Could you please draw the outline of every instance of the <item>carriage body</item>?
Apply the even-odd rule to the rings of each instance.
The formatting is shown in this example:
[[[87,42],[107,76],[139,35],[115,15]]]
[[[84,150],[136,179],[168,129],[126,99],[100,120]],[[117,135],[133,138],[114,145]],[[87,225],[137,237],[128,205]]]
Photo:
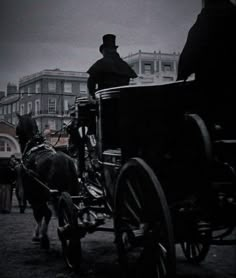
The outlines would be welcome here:
[[[225,100],[216,96],[215,101],[210,96],[210,103],[208,98],[217,87],[206,88],[202,92],[197,83],[193,82],[176,82],[164,85],[132,86],[104,90],[97,93],[98,107],[97,136],[98,140],[99,158],[105,173],[105,184],[115,211],[119,210],[117,203],[119,188],[119,182],[122,178],[122,170],[131,158],[139,158],[149,165],[163,190],[170,212],[175,243],[181,243],[185,255],[190,261],[199,262],[205,258],[211,244],[235,244],[235,240],[225,240],[223,236],[231,234],[235,226],[236,192],[236,163],[236,141],[235,133],[232,123],[232,116],[233,104],[229,95],[225,94]],[[138,177],[138,167],[131,174]],[[150,197],[150,203],[156,203]],[[121,201],[120,206],[125,206]],[[149,213],[153,214],[151,208]],[[132,199],[127,201],[132,203]]]
[[[195,112],[198,108],[198,104],[195,100],[197,93],[197,89],[194,83],[183,83],[179,82],[165,85],[131,86],[104,90],[97,93],[98,104],[97,127],[98,151],[100,163],[104,166],[106,173],[112,173],[106,185],[114,199],[116,176],[118,172],[119,166],[124,165],[131,157],[139,157],[146,161],[154,171],[158,177],[162,179],[165,184],[164,189],[168,198],[173,199],[183,188],[186,173],[185,172],[176,179],[171,181],[170,177],[179,173],[181,165],[170,165],[170,156],[177,155],[176,149],[178,144],[183,136],[185,119],[186,113]],[[189,186],[184,191],[188,190]]]
[[[226,217],[230,211],[235,210],[236,191],[235,184],[235,139],[233,133],[225,132],[221,125],[225,123],[218,112],[215,116],[209,107],[203,104],[204,96],[195,82],[174,82],[169,84],[140,86],[125,86],[102,90],[96,93],[96,106],[91,107],[87,100],[78,101],[76,111],[78,125],[85,150],[79,158],[80,171],[87,174],[81,176],[81,181],[85,186],[92,197],[88,203],[88,195],[72,198],[76,205],[77,213],[71,208],[70,213],[79,217],[79,224],[73,219],[76,232],[82,237],[88,232],[99,230],[99,221],[95,222],[94,228],[85,227],[83,221],[83,212],[88,213],[91,207],[97,206],[97,212],[108,214],[113,217],[117,248],[120,262],[126,272],[136,259],[139,265],[138,272],[151,277],[173,277],[175,266],[175,243],[181,243],[185,255],[190,261],[199,262],[204,259],[212,242],[216,243],[219,238],[232,232],[236,224],[234,217]],[[86,126],[90,126],[91,112],[96,123],[95,133],[97,142],[96,147],[98,169],[86,165],[89,156],[90,148],[85,140],[87,130]],[[223,234],[217,237],[213,236],[214,231],[224,229]],[[94,172],[95,179],[91,182],[88,168]],[[143,254],[148,258],[142,264]],[[95,209],[91,214],[96,215]]]
[[[132,157],[142,158],[154,171],[160,180],[170,205],[174,202],[184,200],[187,196],[195,193],[202,186],[196,182],[198,176],[207,179],[202,183],[220,184],[224,187],[226,183],[233,183],[232,178],[224,168],[223,163],[228,163],[234,168],[233,162],[235,155],[235,138],[234,132],[224,131],[224,122],[220,117],[225,111],[217,110],[216,115],[213,107],[204,105],[204,98],[195,82],[176,82],[164,85],[130,86],[104,90],[96,94],[98,103],[97,122],[98,155],[100,162],[107,173],[111,172],[111,176],[105,183],[114,200],[116,178],[121,166],[125,164]]]

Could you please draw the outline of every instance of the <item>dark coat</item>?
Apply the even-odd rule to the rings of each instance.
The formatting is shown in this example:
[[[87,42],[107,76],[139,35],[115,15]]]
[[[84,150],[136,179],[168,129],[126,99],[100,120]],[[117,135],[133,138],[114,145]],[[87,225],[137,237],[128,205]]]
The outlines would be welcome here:
[[[235,38],[236,30],[235,32],[236,24],[236,7],[229,2],[223,0],[222,3],[203,9],[199,15],[195,23],[189,31],[186,43],[180,56],[178,70],[178,80],[185,80],[193,73],[195,73],[196,80],[200,81],[200,83],[218,83],[220,80],[230,82],[235,78],[236,68],[236,42]]]
[[[98,90],[113,87],[119,86],[128,85],[129,83],[130,78],[136,78],[137,76],[135,72],[133,70],[126,62],[122,60],[117,52],[113,52],[115,53],[111,53],[107,54],[101,59],[97,61],[91,66],[87,72],[90,74],[90,78],[92,78],[94,83],[98,84]],[[94,95],[94,92],[90,92],[90,94]]]
[[[235,80],[236,72],[236,42],[235,37],[236,31],[236,7],[228,1],[221,1],[213,2],[207,7],[202,10],[195,23],[189,31],[186,43],[180,56],[178,70],[177,80],[186,80],[194,72],[196,83],[199,88],[196,97],[199,104],[198,112],[209,125],[214,133],[214,122],[223,127],[223,133],[235,138],[236,132],[234,127],[236,118],[235,101],[236,84]]]

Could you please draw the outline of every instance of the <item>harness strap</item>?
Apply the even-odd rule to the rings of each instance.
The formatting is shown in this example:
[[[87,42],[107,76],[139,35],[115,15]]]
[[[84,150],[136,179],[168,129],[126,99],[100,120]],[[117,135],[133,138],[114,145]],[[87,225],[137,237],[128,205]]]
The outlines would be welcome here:
[[[43,143],[43,144],[38,145],[34,147],[33,147],[24,154],[25,157],[26,155],[26,157],[31,155],[32,153],[41,149],[43,149],[51,151],[55,154],[56,152],[54,148],[47,144]]]

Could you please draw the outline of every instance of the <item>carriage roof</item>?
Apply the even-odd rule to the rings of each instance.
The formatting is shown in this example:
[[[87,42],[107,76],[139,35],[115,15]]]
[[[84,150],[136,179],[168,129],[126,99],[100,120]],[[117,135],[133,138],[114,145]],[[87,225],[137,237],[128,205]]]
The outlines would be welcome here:
[[[114,149],[121,148],[125,157],[136,156],[140,151],[147,150],[151,150],[157,147],[157,143],[159,142],[158,148],[163,148],[163,143],[169,140],[173,133],[176,133],[186,111],[191,109],[195,87],[194,82],[175,82],[167,84],[157,85],[125,86],[101,90],[96,93],[96,97],[98,101],[99,110],[98,133],[101,152],[107,149]]]
[[[168,95],[168,97],[174,96],[173,97],[177,94],[180,98],[181,96],[182,95],[187,96],[186,93],[189,95],[193,93],[196,89],[195,82],[193,81],[184,82],[182,81],[178,81],[174,82],[171,82],[163,84],[150,84],[134,85],[130,85],[111,88],[101,90],[96,92],[96,98],[99,99],[104,99],[111,98],[119,96],[119,97],[123,97],[124,95],[128,95],[135,98],[140,96],[141,98],[142,94],[143,94],[149,98],[153,96],[155,98],[156,98],[160,97],[163,93],[167,95]],[[152,94],[155,93],[154,95]]]

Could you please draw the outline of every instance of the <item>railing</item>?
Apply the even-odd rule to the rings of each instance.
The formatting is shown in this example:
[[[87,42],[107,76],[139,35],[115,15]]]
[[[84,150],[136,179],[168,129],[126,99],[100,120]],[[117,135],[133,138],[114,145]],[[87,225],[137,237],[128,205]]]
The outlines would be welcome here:
[[[68,110],[64,111],[56,110],[54,112],[50,112],[46,109],[47,110],[39,110],[38,112],[32,111],[32,114],[33,116],[46,115],[59,117],[66,116],[70,116],[70,111]]]

